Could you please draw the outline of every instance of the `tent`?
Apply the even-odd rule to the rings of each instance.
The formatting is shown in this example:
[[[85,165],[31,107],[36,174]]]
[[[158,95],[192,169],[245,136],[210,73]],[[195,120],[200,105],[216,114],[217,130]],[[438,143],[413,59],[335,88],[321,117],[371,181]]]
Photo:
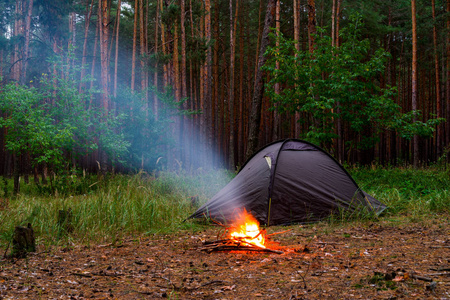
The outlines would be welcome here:
[[[261,224],[268,225],[315,222],[328,217],[332,214],[345,212],[354,213],[363,210],[379,213],[387,207],[360,189],[355,181],[343,167],[329,154],[322,149],[308,142],[295,139],[288,139],[271,143],[260,150],[249,159],[234,178],[212,198],[188,218],[198,218],[205,217],[227,224],[232,223],[238,213],[244,209],[252,214]]]

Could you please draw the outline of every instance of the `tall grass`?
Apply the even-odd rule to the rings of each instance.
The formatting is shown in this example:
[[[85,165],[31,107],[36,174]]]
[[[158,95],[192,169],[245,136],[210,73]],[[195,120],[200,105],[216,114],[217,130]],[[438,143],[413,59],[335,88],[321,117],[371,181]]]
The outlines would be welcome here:
[[[31,223],[40,242],[47,244],[76,240],[82,243],[109,241],[128,235],[139,234],[168,233],[183,229],[189,229],[196,225],[191,222],[183,222],[198,206],[198,202],[203,203],[223,186],[229,179],[220,172],[211,172],[203,175],[190,176],[165,173],[156,178],[141,174],[132,176],[118,175],[112,177],[105,181],[91,184],[91,190],[85,194],[58,196],[43,196],[34,192],[28,186],[28,194],[20,194],[15,198],[10,198],[8,207],[0,210],[0,248],[4,248],[10,240],[15,226]],[[71,208],[73,231],[69,233],[65,232],[58,223],[58,215],[60,210],[67,210]]]
[[[10,241],[15,226],[31,223],[36,233],[38,243],[46,245],[71,242],[86,243],[112,242],[126,236],[133,236],[141,234],[168,233],[184,230],[197,230],[199,225],[195,222],[183,222],[186,218],[224,186],[231,178],[231,174],[218,171],[211,171],[196,175],[163,173],[157,178],[145,174],[129,175],[116,175],[100,182],[95,177],[78,179],[73,190],[68,189],[45,196],[42,189],[38,190],[33,184],[23,185],[21,194],[16,197],[0,197],[0,249],[5,249]],[[432,168],[417,170],[405,168],[373,168],[349,167],[348,170],[361,188],[388,206],[384,215],[392,216],[407,215],[415,217],[433,214],[450,214],[450,177],[447,171]],[[59,210],[67,210],[71,209],[73,231],[69,233],[63,230],[58,222]],[[342,212],[342,216],[332,216],[344,222],[355,219],[373,218],[373,215],[353,215],[349,216]]]
[[[450,213],[450,171],[432,167],[424,169],[403,168],[357,167],[348,168],[348,170],[361,188],[388,206],[387,214],[415,214],[419,215],[433,213]]]

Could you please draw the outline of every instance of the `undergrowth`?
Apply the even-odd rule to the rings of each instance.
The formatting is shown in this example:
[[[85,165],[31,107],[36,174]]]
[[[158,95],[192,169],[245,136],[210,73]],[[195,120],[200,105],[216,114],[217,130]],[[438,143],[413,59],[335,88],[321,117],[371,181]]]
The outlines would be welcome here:
[[[199,222],[183,221],[192,213],[223,187],[231,178],[229,173],[221,171],[212,171],[195,175],[168,173],[162,173],[156,178],[143,173],[132,175],[119,175],[109,176],[106,180],[98,181],[96,177],[78,177],[72,181],[75,188],[49,194],[38,188],[33,184],[22,184],[21,193],[14,198],[10,193],[0,198],[0,249],[5,249],[11,240],[15,226],[31,223],[35,231],[38,243],[48,245],[76,242],[83,243],[118,242],[122,237],[145,234],[170,233],[182,230],[199,230],[202,226]],[[396,168],[372,168],[350,167],[348,170],[362,189],[389,207],[380,217],[367,213],[347,215],[343,212],[328,219],[329,224],[343,223],[358,220],[368,220],[373,221],[384,216],[408,216],[415,219],[425,218],[431,215],[450,214],[450,177],[448,171],[432,168],[419,170]],[[61,229],[61,225],[58,221],[59,210],[70,210],[72,215],[70,232]],[[12,191],[12,182],[8,180],[8,186]]]

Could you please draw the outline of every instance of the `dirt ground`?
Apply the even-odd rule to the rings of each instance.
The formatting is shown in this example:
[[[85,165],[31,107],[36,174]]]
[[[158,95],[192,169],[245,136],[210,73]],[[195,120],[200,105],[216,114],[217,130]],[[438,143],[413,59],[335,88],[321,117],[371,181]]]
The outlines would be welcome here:
[[[201,250],[204,241],[215,241],[221,227],[211,226],[200,232],[181,232],[175,235],[157,235],[119,241],[113,244],[63,247],[45,249],[41,246],[36,253],[31,254],[25,259],[0,259],[0,299],[208,299],[450,299],[450,216],[442,216],[425,222],[385,220],[372,223],[335,225],[323,224],[268,228],[268,233],[276,233],[291,230],[271,237],[277,244],[272,244],[270,248],[282,250],[283,254],[270,253],[206,252]]]

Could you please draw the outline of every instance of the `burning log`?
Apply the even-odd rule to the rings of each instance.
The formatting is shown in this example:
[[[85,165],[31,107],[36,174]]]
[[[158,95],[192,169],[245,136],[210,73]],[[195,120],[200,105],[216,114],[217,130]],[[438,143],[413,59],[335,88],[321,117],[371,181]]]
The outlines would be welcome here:
[[[281,254],[284,252],[276,250],[269,249],[265,246],[268,241],[268,237],[265,230],[259,228],[259,222],[250,214],[244,210],[238,217],[235,223],[231,227],[227,227],[219,222],[212,220],[217,224],[224,228],[224,232],[222,232],[221,238],[215,241],[203,243],[204,247],[199,250],[204,251],[209,253],[215,251],[247,251],[268,252]]]
[[[280,251],[267,248],[260,247],[253,244],[242,241],[238,241],[234,239],[222,239],[224,240],[212,241],[206,241],[203,243],[204,247],[198,250],[203,251],[210,253],[214,251],[246,251],[263,252],[267,252],[279,254],[283,254],[283,251]]]

